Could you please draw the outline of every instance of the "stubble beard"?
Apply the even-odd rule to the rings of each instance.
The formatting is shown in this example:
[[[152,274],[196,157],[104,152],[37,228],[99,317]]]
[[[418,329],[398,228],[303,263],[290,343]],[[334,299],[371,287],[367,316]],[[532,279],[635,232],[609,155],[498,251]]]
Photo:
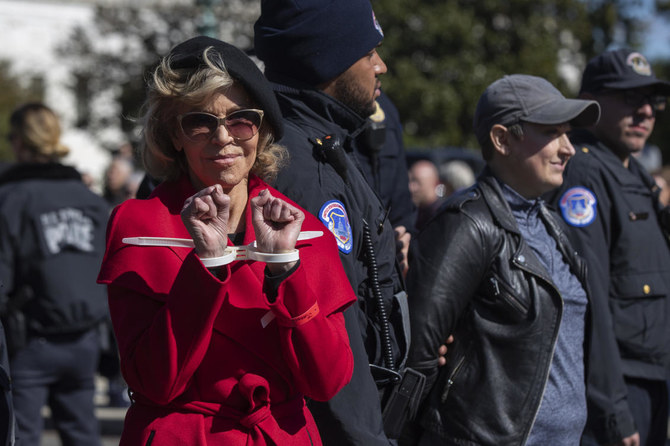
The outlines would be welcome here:
[[[345,74],[335,81],[334,88],[335,99],[337,99],[362,117],[367,118],[373,114],[376,110],[375,101],[369,97],[368,93],[360,85],[356,80]]]

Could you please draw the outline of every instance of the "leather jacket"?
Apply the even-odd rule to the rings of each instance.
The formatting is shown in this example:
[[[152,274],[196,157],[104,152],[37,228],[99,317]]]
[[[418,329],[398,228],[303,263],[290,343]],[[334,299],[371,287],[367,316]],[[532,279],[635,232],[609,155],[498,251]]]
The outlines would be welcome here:
[[[441,444],[476,444],[521,445],[525,443],[537,415],[549,374],[563,308],[561,295],[537,257],[521,235],[516,222],[496,180],[489,171],[485,171],[476,185],[447,201],[419,236],[418,256],[411,261],[408,282],[411,322],[414,329],[408,364],[427,375],[425,398],[419,417],[421,426],[442,439]],[[585,288],[585,265],[572,248],[559,218],[543,206],[540,216],[571,269]],[[438,368],[435,350],[451,333],[456,340],[449,348],[446,366]]]

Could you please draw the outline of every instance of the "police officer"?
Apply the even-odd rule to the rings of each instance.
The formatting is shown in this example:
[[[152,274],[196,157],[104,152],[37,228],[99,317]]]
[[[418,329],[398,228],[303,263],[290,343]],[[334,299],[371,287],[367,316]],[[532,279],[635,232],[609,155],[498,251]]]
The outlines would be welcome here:
[[[374,378],[384,391],[395,378],[395,371],[401,370],[408,344],[403,326],[404,287],[395,258],[395,237],[386,209],[360,171],[355,155],[357,138],[365,129],[368,116],[375,112],[375,101],[380,95],[379,75],[386,73],[386,66],[375,50],[384,37],[368,0],[349,0],[336,2],[321,0],[302,2],[300,8],[291,0],[261,2],[261,15],[255,25],[255,52],[265,64],[265,74],[272,82],[285,119],[285,136],[281,142],[290,152],[290,162],[278,175],[276,187],[320,219],[337,239],[342,261],[353,289],[358,294],[358,304],[344,312],[355,363],[354,374],[349,385],[327,403],[309,402],[325,444],[340,445],[354,444],[389,445],[389,439],[384,433],[381,405],[387,394],[378,394]]]
[[[668,412],[666,382],[670,353],[670,252],[659,214],[658,190],[653,180],[632,155],[641,151],[653,129],[657,112],[664,109],[670,85],[655,76],[646,58],[640,53],[625,49],[603,53],[589,61],[583,74],[580,97],[598,101],[603,113],[598,124],[585,131],[575,131],[570,138],[578,154],[568,163],[563,187],[553,200],[576,237],[578,250],[587,261],[594,317],[588,386],[589,417],[587,431],[590,440],[600,444],[665,445]]]
[[[105,229],[110,209],[103,198],[90,191],[74,168],[59,163],[69,150],[60,141],[60,127],[57,117],[51,109],[40,103],[28,103],[17,108],[10,117],[10,142],[18,162],[0,177],[0,280],[4,285],[0,298],[0,311],[9,344],[13,402],[18,430],[17,438],[22,446],[39,446],[42,427],[42,407],[48,403],[63,445],[100,445],[100,434],[94,410],[95,377],[100,349],[98,326],[108,313],[105,288],[95,283],[105,247]]]

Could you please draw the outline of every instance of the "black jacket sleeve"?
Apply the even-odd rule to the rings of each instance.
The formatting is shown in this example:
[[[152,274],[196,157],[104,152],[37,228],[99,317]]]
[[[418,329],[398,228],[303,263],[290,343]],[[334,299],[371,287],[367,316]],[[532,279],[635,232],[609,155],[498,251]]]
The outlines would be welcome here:
[[[410,348],[409,365],[427,375],[424,395],[429,393],[438,376],[438,363],[437,352],[439,347],[455,329],[457,322],[472,300],[488,268],[489,258],[487,253],[486,240],[482,237],[481,226],[466,213],[458,210],[446,208],[423,229],[418,238],[418,248],[411,260],[407,281],[408,287],[411,327],[421,327],[412,330],[412,344]]]

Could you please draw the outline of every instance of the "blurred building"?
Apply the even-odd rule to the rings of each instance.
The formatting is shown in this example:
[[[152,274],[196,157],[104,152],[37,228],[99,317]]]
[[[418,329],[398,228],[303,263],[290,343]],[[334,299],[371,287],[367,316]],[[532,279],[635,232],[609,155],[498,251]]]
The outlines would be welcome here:
[[[60,61],[56,50],[69,38],[76,26],[86,27],[93,23],[96,5],[110,5],[137,4],[137,0],[0,0],[0,27],[2,34],[0,49],[0,60],[9,62],[11,75],[28,84],[37,78],[44,87],[45,95],[44,102],[57,112],[63,125],[63,142],[70,147],[71,153],[65,161],[100,181],[110,160],[110,153],[103,146],[117,146],[123,143],[124,136],[120,129],[112,125],[101,135],[92,135],[76,127],[77,118],[77,99],[69,86],[74,84],[70,67]],[[170,4],[193,4],[193,0],[141,0],[143,6],[158,6]],[[106,103],[104,97],[97,100],[96,107],[118,108],[114,98],[109,98]]]

